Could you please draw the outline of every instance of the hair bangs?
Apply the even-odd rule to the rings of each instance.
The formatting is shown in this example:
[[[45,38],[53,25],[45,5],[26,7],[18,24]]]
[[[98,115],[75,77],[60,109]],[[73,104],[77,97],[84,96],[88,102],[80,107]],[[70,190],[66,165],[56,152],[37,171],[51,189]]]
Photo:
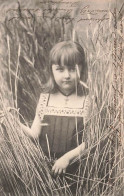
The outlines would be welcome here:
[[[83,54],[79,53],[81,52],[76,49],[78,48],[76,48],[71,44],[69,42],[69,44],[65,46],[66,45],[64,45],[60,47],[53,48],[53,50],[51,52],[51,57],[50,55],[51,63],[50,61],[51,65],[53,64],[56,64],[62,66],[75,66],[77,64],[81,64],[83,60]]]
[[[77,63],[78,65],[78,56],[79,56],[77,51],[74,50],[76,49],[69,47],[68,48],[64,48],[61,55],[60,64],[62,66],[67,66],[72,67],[76,65]]]

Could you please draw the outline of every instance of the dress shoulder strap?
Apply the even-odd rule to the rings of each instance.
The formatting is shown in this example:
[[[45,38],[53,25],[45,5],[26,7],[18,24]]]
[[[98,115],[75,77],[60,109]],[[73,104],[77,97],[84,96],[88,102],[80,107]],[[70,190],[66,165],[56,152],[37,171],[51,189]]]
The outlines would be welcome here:
[[[38,115],[39,115],[42,120],[43,118],[43,113],[44,109],[46,106],[48,102],[48,100],[49,94],[47,93],[41,93],[40,96],[39,100],[36,111]]]
[[[84,124],[86,124],[89,119],[90,119],[92,111],[91,107],[92,105],[92,100],[90,96],[88,95],[87,95],[84,102]]]

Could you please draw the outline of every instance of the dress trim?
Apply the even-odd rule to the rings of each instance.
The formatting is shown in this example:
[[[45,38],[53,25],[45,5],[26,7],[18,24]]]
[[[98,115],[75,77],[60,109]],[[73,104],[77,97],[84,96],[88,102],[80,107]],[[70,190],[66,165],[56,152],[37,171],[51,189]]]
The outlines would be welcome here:
[[[49,98],[49,94],[41,94],[40,97],[37,109],[39,111],[37,111],[39,116],[41,120],[43,120],[43,116],[46,115],[51,115],[64,116],[83,117],[87,116],[87,112],[89,104],[88,96],[87,95],[84,101],[83,108],[78,108],[80,109],[74,108],[62,108],[50,106],[47,106],[48,98]]]

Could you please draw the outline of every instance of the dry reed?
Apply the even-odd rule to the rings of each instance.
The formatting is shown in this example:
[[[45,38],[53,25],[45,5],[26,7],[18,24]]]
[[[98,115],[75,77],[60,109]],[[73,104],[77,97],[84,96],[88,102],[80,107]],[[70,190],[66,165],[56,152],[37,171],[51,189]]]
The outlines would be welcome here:
[[[47,67],[49,61],[48,57],[51,47],[57,42],[64,39],[70,38],[70,33],[75,25],[72,21],[67,25],[63,23],[63,19],[55,20],[57,9],[49,19],[36,17],[38,16],[29,12],[30,20],[23,18],[27,16],[21,10],[24,5],[18,4],[18,15],[21,19],[12,18],[12,13],[9,13],[6,17],[3,24],[1,24],[2,29],[1,33],[2,43],[4,46],[2,50],[1,70],[2,74],[2,83],[0,103],[1,103],[1,112],[0,117],[1,121],[0,130],[0,176],[1,189],[0,195],[9,195],[13,196],[22,195],[30,196],[49,195],[71,195],[71,193],[66,180],[74,177],[70,174],[65,174],[65,180],[61,182],[60,178],[54,179],[51,175],[51,168],[53,163],[45,156],[37,140],[35,141],[25,135],[19,124],[20,120],[28,126],[30,126],[34,116],[37,101],[43,85],[47,80],[48,76]],[[89,71],[88,85],[90,90],[90,94],[92,98],[91,116],[88,123],[89,125],[88,133],[83,137],[87,137],[88,145],[88,149],[81,158],[80,163],[80,173],[76,176],[78,181],[77,186],[77,196],[99,196],[113,196],[122,195],[123,187],[123,170],[122,163],[124,158],[122,146],[118,144],[118,134],[112,142],[114,130],[110,127],[114,126],[118,130],[119,122],[118,118],[114,118],[113,113],[110,112],[109,106],[113,106],[114,99],[114,95],[112,87],[113,79],[112,48],[113,46],[111,29],[113,24],[112,14],[108,11],[111,17],[109,21],[104,21],[94,24],[91,19],[89,26],[87,24],[87,34],[84,38],[81,30],[77,29],[77,33],[76,38],[85,48],[88,63]],[[3,2],[0,7],[8,7]],[[85,37],[88,42],[84,44]],[[51,5],[49,2],[48,6],[49,10]],[[78,8],[73,15],[77,14]],[[120,104],[118,101],[117,109]],[[10,109],[6,108],[10,105]],[[43,4],[41,9],[44,9]]]

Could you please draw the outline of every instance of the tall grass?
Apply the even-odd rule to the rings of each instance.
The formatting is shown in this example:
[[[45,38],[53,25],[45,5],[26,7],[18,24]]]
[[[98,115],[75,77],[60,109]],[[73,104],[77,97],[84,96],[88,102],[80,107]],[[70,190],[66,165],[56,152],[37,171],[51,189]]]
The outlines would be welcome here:
[[[60,19],[56,21],[54,16],[48,19],[44,18],[38,18],[37,15],[29,13],[31,16],[30,20],[23,18],[26,15],[20,11],[25,6],[18,4],[18,14],[21,18],[8,20],[12,15],[11,11],[6,15],[7,17],[1,25],[2,50],[1,51],[1,79],[2,84],[0,101],[1,105],[0,144],[0,171],[1,195],[9,195],[13,196],[22,195],[32,195],[36,196],[41,195],[72,195],[71,191],[67,183],[68,179],[73,178],[71,174],[66,173],[63,180],[58,177],[54,179],[51,174],[51,170],[54,160],[51,160],[45,156],[37,140],[35,141],[25,135],[19,123],[19,120],[29,127],[33,119],[38,98],[43,85],[48,80],[48,66],[49,60],[48,58],[49,52],[53,45],[59,41],[70,38],[73,27],[76,29],[75,34],[76,38],[85,49],[89,70],[88,86],[90,90],[90,94],[92,98],[91,114],[89,119],[87,133],[83,131],[85,140],[87,137],[88,149],[81,158],[79,172],[77,176],[77,196],[96,196],[100,195],[107,196],[123,195],[123,150],[122,146],[118,144],[118,136],[111,138],[115,135],[113,129],[108,126],[114,126],[119,130],[119,119],[114,117],[114,113],[110,112],[109,106],[113,107],[114,99],[114,93],[112,88],[114,71],[112,61],[113,39],[112,35],[113,21],[113,17],[109,9],[108,11],[109,17],[109,23],[105,20],[96,24],[91,20],[86,27],[85,33],[81,28],[84,24],[82,23],[77,26],[72,22],[67,25]],[[77,15],[78,7],[73,14],[73,16]],[[1,4],[1,8],[6,7],[6,4]],[[37,9],[37,3],[32,6]],[[120,104],[118,99],[117,108]],[[50,8],[51,4],[46,5]],[[32,4],[30,1],[28,6]],[[42,5],[41,9],[45,8]]]

